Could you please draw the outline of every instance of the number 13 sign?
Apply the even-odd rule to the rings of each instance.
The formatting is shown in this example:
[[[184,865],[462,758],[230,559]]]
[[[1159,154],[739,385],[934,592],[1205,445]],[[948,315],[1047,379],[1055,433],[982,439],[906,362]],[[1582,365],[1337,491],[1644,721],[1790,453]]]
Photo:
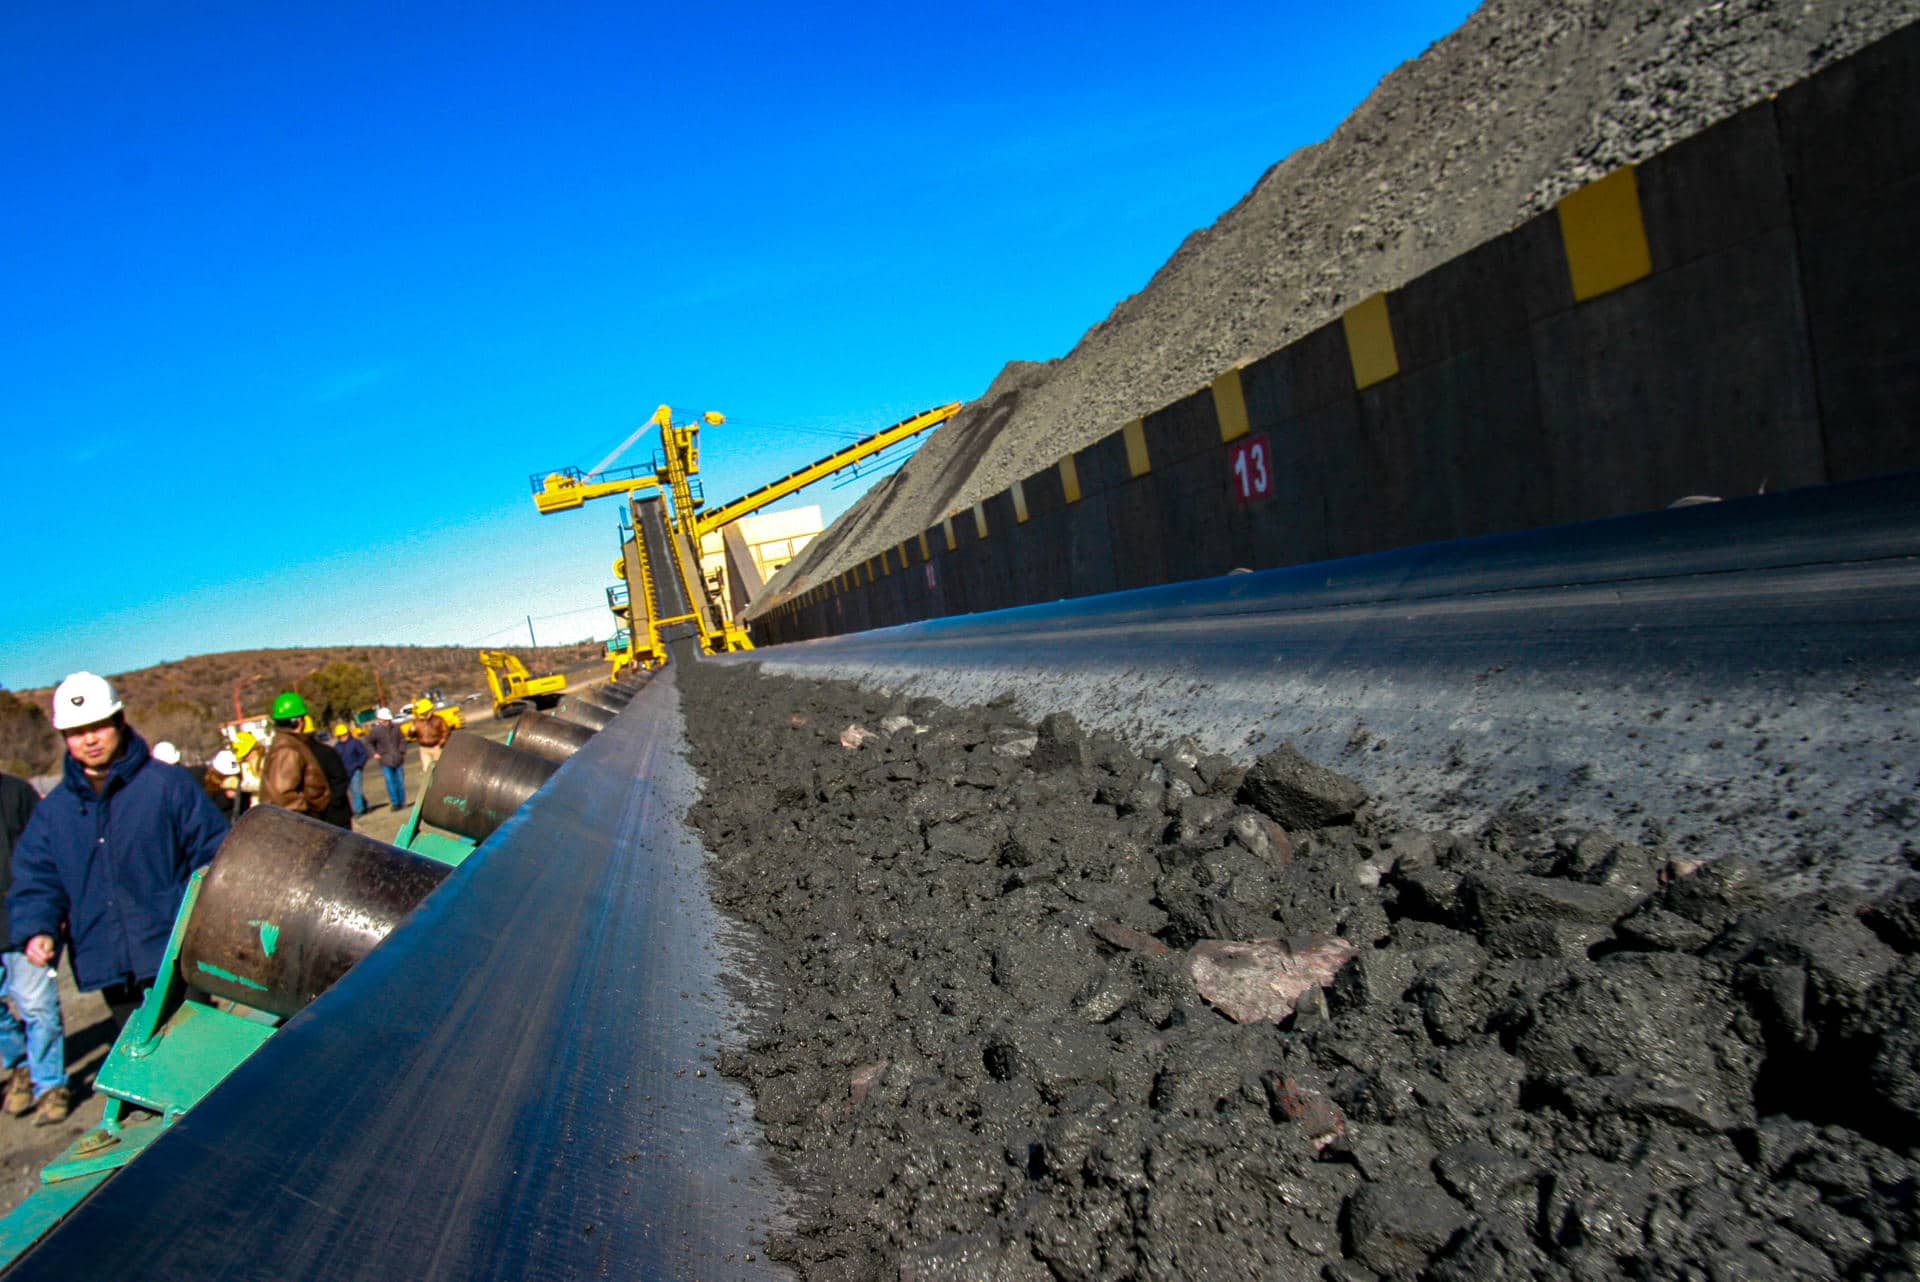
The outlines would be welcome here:
[[[1261,433],[1242,438],[1232,444],[1230,452],[1230,466],[1233,492],[1238,503],[1245,504],[1268,498],[1272,492],[1271,450],[1267,434]]]

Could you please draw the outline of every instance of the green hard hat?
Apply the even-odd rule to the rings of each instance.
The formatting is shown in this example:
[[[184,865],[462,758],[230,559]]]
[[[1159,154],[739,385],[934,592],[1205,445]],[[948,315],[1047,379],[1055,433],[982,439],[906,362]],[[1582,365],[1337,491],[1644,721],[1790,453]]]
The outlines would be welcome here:
[[[297,692],[285,691],[278,695],[272,705],[271,715],[273,719],[280,720],[307,716],[308,710],[303,698]]]

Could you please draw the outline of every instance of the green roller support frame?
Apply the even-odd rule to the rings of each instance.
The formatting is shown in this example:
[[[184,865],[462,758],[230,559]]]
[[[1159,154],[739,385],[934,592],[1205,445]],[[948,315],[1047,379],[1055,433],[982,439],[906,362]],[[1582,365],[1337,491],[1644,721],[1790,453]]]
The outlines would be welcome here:
[[[141,1152],[263,1044],[282,1023],[279,1017],[203,993],[182,980],[178,958],[206,874],[204,869],[192,875],[176,917],[156,982],[115,1042],[95,1079],[95,1090],[107,1098],[102,1124],[82,1135],[41,1172],[41,1185],[18,1208],[0,1219],[0,1270],[11,1264],[114,1173]],[[475,842],[422,825],[417,802],[393,844],[446,865],[457,866],[475,849]]]
[[[477,843],[467,838],[425,826],[420,818],[424,798],[415,802],[407,819],[395,837],[394,844],[420,855],[454,867],[459,866],[475,849]]]
[[[175,921],[156,982],[120,1034],[95,1078],[95,1090],[107,1098],[102,1124],[84,1134],[41,1172],[41,1187],[0,1221],[0,1267],[10,1264],[113,1173],[139,1153],[265,1042],[282,1022],[276,1016],[219,1001],[187,985],[180,977],[178,959],[183,939],[205,877],[203,869],[191,877]]]

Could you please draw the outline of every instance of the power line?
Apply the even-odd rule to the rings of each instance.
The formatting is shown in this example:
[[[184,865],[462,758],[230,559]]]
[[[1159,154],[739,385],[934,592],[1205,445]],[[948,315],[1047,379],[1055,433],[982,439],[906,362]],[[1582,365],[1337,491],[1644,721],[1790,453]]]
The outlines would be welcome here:
[[[527,617],[522,617],[489,633],[462,644],[468,647],[475,647],[506,634],[520,631],[527,624]],[[542,616],[532,616],[532,622],[539,623],[590,613],[602,613],[607,608],[603,605],[592,605]]]

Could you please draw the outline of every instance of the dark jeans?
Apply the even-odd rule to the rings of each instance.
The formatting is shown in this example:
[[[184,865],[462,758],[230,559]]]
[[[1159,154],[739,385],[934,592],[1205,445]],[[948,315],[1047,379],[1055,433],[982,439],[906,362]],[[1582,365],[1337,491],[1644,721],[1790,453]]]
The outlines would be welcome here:
[[[99,991],[108,1006],[117,1037],[143,1001],[148,990],[152,987],[153,981],[109,984]]]
[[[388,766],[382,765],[391,806],[404,807],[406,803],[404,780],[404,764],[399,766]]]

